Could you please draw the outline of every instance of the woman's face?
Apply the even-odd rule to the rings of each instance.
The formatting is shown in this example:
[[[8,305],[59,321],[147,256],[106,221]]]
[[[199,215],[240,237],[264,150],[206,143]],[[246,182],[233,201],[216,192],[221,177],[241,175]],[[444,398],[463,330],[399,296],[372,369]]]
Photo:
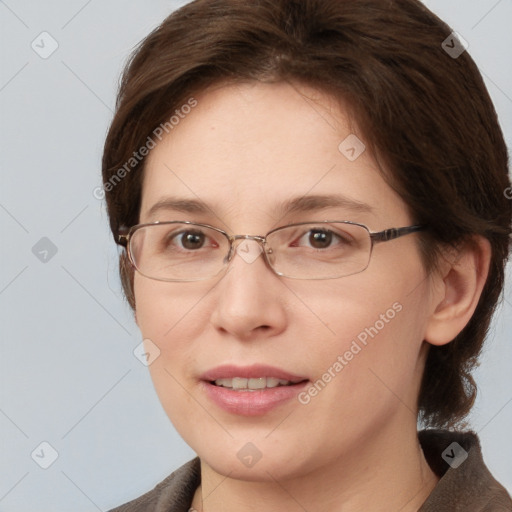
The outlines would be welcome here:
[[[150,366],[152,378],[163,407],[180,434],[205,463],[221,474],[248,480],[264,480],[296,477],[339,460],[351,461],[361,457],[378,440],[416,428],[416,403],[425,355],[424,334],[432,308],[432,294],[415,240],[416,234],[375,245],[370,263],[364,272],[333,280],[304,280],[281,277],[273,273],[258,254],[255,241],[242,243],[246,253],[236,253],[226,272],[214,278],[193,282],[161,282],[135,274],[136,319],[144,337],[158,347],[160,354]],[[402,201],[383,180],[371,155],[358,145],[349,122],[333,101],[321,93],[289,84],[254,84],[220,87],[196,97],[198,103],[148,155],[139,222],[186,220],[214,225],[232,234],[263,235],[277,226],[308,221],[347,220],[367,225],[372,232],[414,223]],[[285,212],[280,207],[294,198],[344,196],[345,204]],[[178,198],[208,205],[204,212],[153,205]],[[234,385],[264,386],[276,385],[268,376],[297,383],[290,386],[253,391],[226,389]],[[224,388],[210,382],[224,377]]]

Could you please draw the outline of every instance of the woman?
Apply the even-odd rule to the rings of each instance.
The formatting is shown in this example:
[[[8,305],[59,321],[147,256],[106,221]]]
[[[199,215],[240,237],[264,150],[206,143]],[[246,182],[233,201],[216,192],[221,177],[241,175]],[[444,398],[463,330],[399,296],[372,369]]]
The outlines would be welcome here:
[[[362,0],[347,2],[320,0],[197,0],[175,12],[141,43],[124,73],[115,115],[105,145],[102,173],[114,240],[126,248],[119,261],[123,285],[145,341],[145,354],[160,401],[179,433],[198,455],[147,494],[114,510],[120,511],[344,510],[398,511],[512,511],[512,499],[485,467],[476,434],[460,429],[476,395],[471,374],[501,291],[509,245],[511,210],[504,193],[508,188],[507,153],[496,115],[480,75],[462,40],[417,0]],[[418,418],[427,429],[417,433]]]

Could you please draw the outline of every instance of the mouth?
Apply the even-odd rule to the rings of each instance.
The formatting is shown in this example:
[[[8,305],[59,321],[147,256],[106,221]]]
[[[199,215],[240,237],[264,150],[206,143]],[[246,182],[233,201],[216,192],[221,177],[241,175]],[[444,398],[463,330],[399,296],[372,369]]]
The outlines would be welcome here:
[[[273,377],[259,377],[253,378],[236,377],[232,378],[221,378],[209,383],[213,385],[236,391],[246,391],[251,392],[285,386],[292,386],[304,381],[303,379],[296,381],[292,381],[285,379],[280,379]]]
[[[230,413],[243,416],[261,416],[291,400],[307,385],[309,379],[288,372],[278,368],[262,365],[255,365],[247,367],[241,367],[224,365],[207,372],[201,376],[203,389],[209,399],[222,409]]]

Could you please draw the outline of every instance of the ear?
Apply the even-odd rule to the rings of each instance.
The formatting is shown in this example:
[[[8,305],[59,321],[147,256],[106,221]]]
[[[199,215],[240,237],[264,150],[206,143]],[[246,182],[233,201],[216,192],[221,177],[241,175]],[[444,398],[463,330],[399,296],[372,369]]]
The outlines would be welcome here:
[[[119,257],[120,270],[120,274],[121,282],[124,294],[130,306],[135,313],[136,311],[135,299],[134,292],[134,269],[130,262],[125,250],[123,250]],[[134,320],[137,322],[136,315]]]
[[[486,238],[479,236],[474,238],[455,253],[446,257],[440,266],[439,272],[433,276],[433,294],[432,313],[427,324],[424,339],[433,345],[441,346],[450,342],[462,331],[471,318],[477,306],[488,275],[491,256],[491,248],[490,243]]]

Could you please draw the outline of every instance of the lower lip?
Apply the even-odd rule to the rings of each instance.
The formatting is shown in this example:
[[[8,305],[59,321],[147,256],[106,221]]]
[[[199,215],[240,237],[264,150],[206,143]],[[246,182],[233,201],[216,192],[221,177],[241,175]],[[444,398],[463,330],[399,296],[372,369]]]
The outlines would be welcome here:
[[[288,386],[281,386],[252,391],[235,391],[231,389],[215,385],[205,381],[201,381],[206,393],[213,402],[226,411],[235,414],[245,416],[256,416],[263,415],[286,402],[296,397],[307,385],[308,381]]]

